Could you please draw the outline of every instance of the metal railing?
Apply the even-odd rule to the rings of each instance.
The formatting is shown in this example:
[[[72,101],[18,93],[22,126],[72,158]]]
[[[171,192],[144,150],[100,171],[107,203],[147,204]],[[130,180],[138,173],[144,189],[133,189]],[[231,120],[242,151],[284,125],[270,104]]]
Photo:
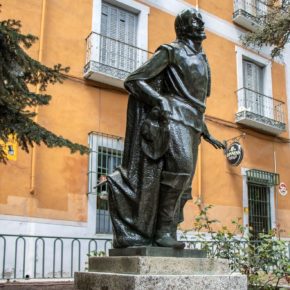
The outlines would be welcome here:
[[[73,277],[75,271],[85,271],[88,255],[93,252],[98,253],[108,253],[108,249],[111,248],[111,240],[103,238],[58,237],[54,236],[11,235],[0,234],[0,279],[22,279],[37,278],[44,279],[51,278],[69,278]]]
[[[261,241],[257,240],[231,239],[226,239],[222,242],[223,241],[207,240],[188,240],[183,238],[182,240],[186,242],[186,248],[191,249],[195,249],[202,250],[206,251],[208,257],[226,259],[228,259],[230,268],[234,271],[238,271],[241,264],[240,257],[250,260],[254,261],[255,258],[257,262],[266,257],[260,257],[259,253],[253,254],[257,248],[261,245]],[[285,241],[286,246],[284,250],[280,255],[288,258],[290,264],[290,241]],[[276,267],[273,265],[267,265],[268,269],[272,270]],[[252,251],[248,251],[251,247]]]
[[[260,93],[247,88],[242,88],[237,91],[238,103],[238,112],[247,111],[259,116],[274,120],[276,122],[285,123],[285,106],[284,102],[272,98]]]
[[[261,18],[267,14],[269,8],[268,7],[264,1],[258,0],[234,0],[234,11],[233,16],[234,18],[239,15],[242,15],[251,20],[255,22],[259,23],[263,22]]]
[[[152,53],[147,51],[128,43],[103,35],[93,32],[92,31],[86,39],[86,64],[84,69],[85,73],[91,68],[94,71],[117,78],[123,80],[132,72],[146,61]]]
[[[72,278],[75,271],[87,271],[87,260],[89,255],[108,255],[108,251],[111,247],[111,240],[103,238],[90,238],[68,237],[20,235],[14,235],[0,234],[0,279],[29,279],[68,278]],[[208,257],[217,257],[227,259],[231,259],[231,257],[235,257],[234,252],[247,255],[247,247],[256,245],[261,241],[248,241],[236,239],[230,240],[225,240],[224,243],[210,240],[189,239],[182,235],[181,240],[186,241],[186,248],[195,249],[201,249],[207,252]],[[288,240],[288,247],[283,254],[289,258],[290,244]],[[230,264],[234,271],[236,260],[231,260]]]

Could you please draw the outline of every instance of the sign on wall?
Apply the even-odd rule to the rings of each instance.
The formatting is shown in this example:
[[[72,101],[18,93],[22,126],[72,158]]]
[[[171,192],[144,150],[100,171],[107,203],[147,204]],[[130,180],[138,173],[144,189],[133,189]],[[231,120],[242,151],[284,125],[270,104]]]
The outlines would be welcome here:
[[[288,192],[286,184],[283,182],[282,181],[279,185],[279,192],[281,195],[282,196],[286,196]]]
[[[16,161],[17,159],[17,145],[18,147],[15,137],[12,135],[10,135],[8,140],[5,144],[1,139],[0,142],[0,146],[3,146],[4,151],[6,154],[8,160],[12,160]]]
[[[238,166],[241,162],[243,158],[244,153],[241,145],[238,141],[235,141],[227,148],[226,153],[226,157],[229,163],[234,166]]]

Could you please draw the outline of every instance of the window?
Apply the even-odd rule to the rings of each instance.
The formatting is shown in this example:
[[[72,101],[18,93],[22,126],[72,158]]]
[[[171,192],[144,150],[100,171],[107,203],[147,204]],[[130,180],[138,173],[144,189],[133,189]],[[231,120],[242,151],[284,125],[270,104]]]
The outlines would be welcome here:
[[[249,205],[248,203],[249,213],[249,225],[252,229],[254,237],[257,237],[259,233],[268,233],[271,228],[271,216],[270,207],[271,209],[270,200],[270,187],[258,184],[248,183],[248,197]]]
[[[107,197],[108,191],[107,184],[105,184],[98,186],[98,183],[104,179],[107,175],[111,173],[121,164],[124,144],[123,139],[119,137],[104,134],[96,133],[89,133],[89,145],[91,152],[89,157],[88,188],[88,193],[92,194],[97,196],[95,205],[96,209],[95,213],[96,223],[96,233],[112,233],[112,226],[110,220],[108,204]]]
[[[262,20],[261,16],[262,16],[266,15],[268,7],[267,6],[263,0],[234,0],[234,6],[233,21],[238,24],[252,31],[257,29],[260,25]]]
[[[103,2],[102,5],[101,26],[100,47],[100,62],[109,68],[123,71],[130,72],[137,68],[137,52],[135,48],[137,43],[137,21],[138,17],[136,14]]]
[[[242,168],[243,184],[243,201],[244,213],[243,220],[244,226],[251,226],[255,239],[259,233],[267,233],[271,229],[275,227],[276,220],[275,219],[275,194],[274,187],[280,183],[280,179],[279,174],[256,169],[250,169]]]
[[[246,0],[240,1],[242,0],[238,1],[240,2],[241,9],[245,10],[245,12],[246,12],[253,16],[258,17],[264,15],[267,11],[267,7],[262,1],[258,0]]]
[[[236,46],[237,72],[237,82],[238,86],[237,90],[238,104],[238,109],[236,115],[236,122],[242,124],[268,132],[272,133],[276,135],[282,133],[286,128],[285,120],[284,116],[285,104],[278,100],[273,98],[272,91],[272,65],[271,61],[261,56],[244,49],[240,47]]]
[[[257,64],[253,62],[247,60],[243,60],[243,70],[244,76],[243,80],[244,84],[243,86],[245,90],[245,98],[246,108],[251,111],[255,113],[260,115],[264,115],[264,108],[263,103],[264,105],[263,92],[263,68]]]
[[[148,7],[134,0],[93,0],[93,20],[92,31],[86,40],[87,42],[86,63],[84,69],[84,77],[101,82],[120,87],[123,87],[123,80],[133,71],[147,60],[149,56],[148,47],[148,15],[150,11]]]

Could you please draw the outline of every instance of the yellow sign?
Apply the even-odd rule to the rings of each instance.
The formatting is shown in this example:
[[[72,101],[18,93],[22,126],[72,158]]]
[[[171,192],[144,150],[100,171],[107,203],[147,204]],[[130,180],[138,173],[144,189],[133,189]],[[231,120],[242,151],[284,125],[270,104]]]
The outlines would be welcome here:
[[[8,160],[12,160],[16,161],[17,159],[18,143],[17,145],[16,138],[12,135],[10,135],[8,140],[5,144],[1,139],[0,142],[0,146],[3,146],[4,152],[6,153],[7,157]]]

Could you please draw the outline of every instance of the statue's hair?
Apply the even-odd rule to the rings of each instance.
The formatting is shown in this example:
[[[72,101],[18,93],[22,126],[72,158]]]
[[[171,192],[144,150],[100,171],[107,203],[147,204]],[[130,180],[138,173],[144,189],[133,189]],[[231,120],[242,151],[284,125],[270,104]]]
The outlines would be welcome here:
[[[188,18],[192,16],[192,14],[198,13],[198,11],[196,9],[192,8],[187,8],[178,13],[175,20],[175,31],[178,38],[180,38],[186,34],[186,30],[188,25]]]

